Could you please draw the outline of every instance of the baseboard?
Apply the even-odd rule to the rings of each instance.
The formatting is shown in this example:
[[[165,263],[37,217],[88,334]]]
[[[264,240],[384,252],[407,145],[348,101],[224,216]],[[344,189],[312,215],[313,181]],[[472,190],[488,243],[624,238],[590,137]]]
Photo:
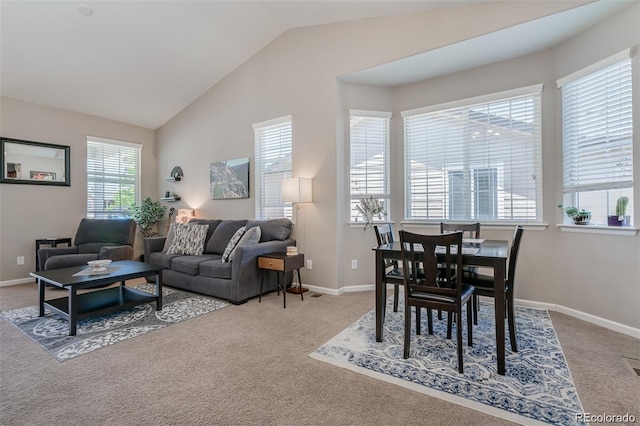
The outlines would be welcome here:
[[[35,279],[31,277],[27,277],[29,278],[23,278],[11,280],[4,281],[0,282],[0,287],[5,287],[22,284],[29,283],[35,283]]]

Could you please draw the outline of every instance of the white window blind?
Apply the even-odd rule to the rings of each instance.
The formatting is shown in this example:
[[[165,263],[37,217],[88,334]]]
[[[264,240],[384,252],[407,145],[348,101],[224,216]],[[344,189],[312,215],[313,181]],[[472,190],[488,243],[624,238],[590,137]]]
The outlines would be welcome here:
[[[374,220],[387,220],[390,213],[390,125],[391,112],[350,110],[350,221],[363,220],[356,208],[361,199],[371,197],[376,198],[383,202],[387,215],[380,218],[376,216]]]
[[[405,154],[405,220],[453,220],[540,222],[542,217],[541,140],[541,122],[540,109],[542,85],[529,87],[461,101],[450,104],[403,112],[404,122]]]
[[[562,86],[563,142],[563,192],[574,192],[607,189],[630,188],[633,184],[632,138],[633,134],[631,60],[627,59],[606,67]]]
[[[286,116],[281,118],[254,124],[255,140],[255,146],[256,218],[263,219],[282,217],[292,218],[292,210],[291,203],[283,203],[281,195],[281,179],[292,177],[292,127],[291,116]]]
[[[132,143],[95,138],[87,138],[87,217],[108,219],[129,217],[131,212],[130,208],[133,203],[139,204],[140,200],[141,151],[142,145]]]

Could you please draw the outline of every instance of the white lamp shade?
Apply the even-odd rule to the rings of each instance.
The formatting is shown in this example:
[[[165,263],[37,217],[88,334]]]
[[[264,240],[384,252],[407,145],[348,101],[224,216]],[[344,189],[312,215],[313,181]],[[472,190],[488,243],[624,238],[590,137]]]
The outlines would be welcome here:
[[[296,178],[288,178],[282,180],[282,201],[285,202],[299,203],[312,202],[312,178],[306,178],[298,177]]]

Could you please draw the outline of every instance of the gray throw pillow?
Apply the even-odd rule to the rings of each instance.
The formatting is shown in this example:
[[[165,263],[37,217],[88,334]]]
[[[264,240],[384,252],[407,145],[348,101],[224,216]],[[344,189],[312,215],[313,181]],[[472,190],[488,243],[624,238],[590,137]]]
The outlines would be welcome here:
[[[244,246],[256,244],[260,241],[261,233],[261,227],[253,227],[253,228],[246,230],[244,234],[235,246],[228,257],[228,261],[233,261],[234,256],[238,247],[242,247]],[[223,262],[226,262],[223,255]]]
[[[230,240],[237,230],[246,225],[247,221],[245,220],[223,220],[216,228],[211,237],[207,242],[205,249],[206,253],[218,254],[222,255],[224,252]]]
[[[272,241],[275,240],[282,241],[288,238],[292,229],[293,223],[287,218],[277,218],[279,219],[261,220],[249,221],[246,225],[248,230],[249,229],[258,225],[261,229],[261,237],[260,242]]]
[[[221,261],[226,262],[228,261],[231,253],[234,249],[244,234],[247,229],[243,226],[236,231],[228,243],[222,256]]]
[[[202,255],[204,248],[204,244],[208,228],[208,225],[188,224],[175,223],[174,228],[175,234],[174,239],[171,245],[167,250],[167,254],[196,255]]]
[[[175,226],[174,228],[175,223],[172,222],[169,227],[165,241],[162,251],[166,253],[173,242],[175,237]]]

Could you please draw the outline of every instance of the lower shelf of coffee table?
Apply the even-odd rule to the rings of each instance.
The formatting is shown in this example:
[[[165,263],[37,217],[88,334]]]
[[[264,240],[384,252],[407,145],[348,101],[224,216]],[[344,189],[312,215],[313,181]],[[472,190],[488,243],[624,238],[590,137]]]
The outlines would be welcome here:
[[[125,287],[113,287],[107,289],[99,290],[76,295],[75,303],[76,307],[76,320],[103,315],[127,309],[142,304],[157,301],[156,295]],[[69,310],[68,297],[46,300],[44,305],[65,319],[69,320]]]

